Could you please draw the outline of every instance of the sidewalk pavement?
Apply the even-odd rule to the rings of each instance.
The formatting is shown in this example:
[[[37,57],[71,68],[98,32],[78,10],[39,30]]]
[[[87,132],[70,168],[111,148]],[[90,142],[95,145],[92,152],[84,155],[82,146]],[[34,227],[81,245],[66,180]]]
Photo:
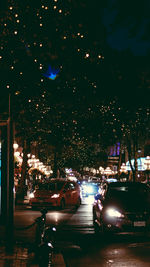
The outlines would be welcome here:
[[[21,239],[21,235],[18,242],[16,239],[16,235],[14,239],[14,244],[12,249],[10,253],[6,247],[6,243],[4,241],[4,230],[5,232],[4,226],[0,226],[0,267],[37,267],[39,266],[35,259],[35,255],[33,249],[32,249],[34,244],[32,243],[26,243],[21,240],[24,240],[25,242],[24,235],[23,233],[22,237]],[[53,267],[66,267],[62,253],[56,249],[53,256]]]
[[[25,196],[23,200],[19,200],[18,198],[17,205],[28,205],[29,203],[29,197],[27,196]]]
[[[18,245],[15,245],[13,249],[13,252],[11,253],[6,252],[6,247],[2,245],[0,245],[0,267],[38,267],[39,265],[35,262],[34,253],[29,253],[29,252],[28,248],[22,247]],[[54,254],[53,259],[53,267],[64,267],[66,266],[64,262],[64,260],[62,254],[58,253],[60,254]]]
[[[18,237],[18,235],[17,230],[16,232],[14,228],[14,244],[13,249],[11,253],[7,251],[4,240],[5,240],[5,226],[1,225],[0,226],[0,267],[36,267],[40,266],[36,263],[35,258],[34,252],[32,252],[30,248],[32,247],[31,243],[29,244],[25,241],[29,239],[30,239],[30,235],[31,233],[26,233],[25,231],[21,231],[21,232]],[[66,267],[62,253],[58,251],[54,253],[53,258],[53,267]],[[29,204],[28,198],[25,198],[23,202],[17,204],[21,204],[28,205],[28,202]],[[33,229],[31,229],[32,233],[33,237],[34,233]]]

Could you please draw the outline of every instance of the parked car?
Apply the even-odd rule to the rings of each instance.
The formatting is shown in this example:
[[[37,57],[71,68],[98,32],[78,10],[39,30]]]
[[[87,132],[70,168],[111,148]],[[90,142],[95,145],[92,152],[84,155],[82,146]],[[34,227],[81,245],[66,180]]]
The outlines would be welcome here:
[[[32,208],[39,207],[45,207],[49,208],[54,207],[58,207],[62,209],[69,205],[70,206],[74,206],[78,207],[79,206],[81,202],[80,193],[80,189],[79,185],[75,182],[63,179],[51,179],[51,181],[44,183],[39,184],[34,191],[30,194],[30,198],[29,203],[30,204]]]
[[[95,197],[95,201],[93,205],[93,221],[96,232],[98,230],[105,231],[112,230],[110,231],[128,232],[132,232],[144,230],[150,230],[150,188],[146,184],[138,182],[113,182],[108,184],[106,189],[103,195],[98,193]]]

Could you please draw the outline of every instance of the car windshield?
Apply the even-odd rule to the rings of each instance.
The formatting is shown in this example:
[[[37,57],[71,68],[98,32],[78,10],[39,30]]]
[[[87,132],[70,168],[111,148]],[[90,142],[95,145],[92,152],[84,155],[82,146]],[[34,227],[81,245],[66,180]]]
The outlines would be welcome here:
[[[63,188],[64,182],[49,182],[51,183],[39,184],[37,188],[39,190],[46,190],[53,191],[57,191],[61,190],[62,186]]]

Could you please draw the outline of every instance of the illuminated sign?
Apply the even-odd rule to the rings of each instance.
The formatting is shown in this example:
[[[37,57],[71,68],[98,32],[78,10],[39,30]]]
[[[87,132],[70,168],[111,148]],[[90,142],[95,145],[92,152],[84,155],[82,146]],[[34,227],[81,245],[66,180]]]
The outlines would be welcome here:
[[[141,157],[137,159],[138,171],[145,171],[146,170],[145,161],[145,157]],[[127,170],[127,171],[131,171],[131,169],[129,161],[128,160],[126,164]],[[131,163],[133,167],[134,170],[134,158],[133,160],[132,158]]]

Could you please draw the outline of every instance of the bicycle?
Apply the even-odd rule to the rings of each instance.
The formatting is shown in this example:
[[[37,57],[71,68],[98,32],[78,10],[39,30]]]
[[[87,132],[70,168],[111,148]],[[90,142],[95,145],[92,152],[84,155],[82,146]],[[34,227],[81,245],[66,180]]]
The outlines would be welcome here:
[[[56,232],[56,228],[54,227],[46,227],[46,215],[47,211],[46,209],[42,209],[41,211],[42,215],[36,219],[36,223],[35,242],[35,258],[37,261],[40,267],[52,267],[54,248],[54,232]]]

